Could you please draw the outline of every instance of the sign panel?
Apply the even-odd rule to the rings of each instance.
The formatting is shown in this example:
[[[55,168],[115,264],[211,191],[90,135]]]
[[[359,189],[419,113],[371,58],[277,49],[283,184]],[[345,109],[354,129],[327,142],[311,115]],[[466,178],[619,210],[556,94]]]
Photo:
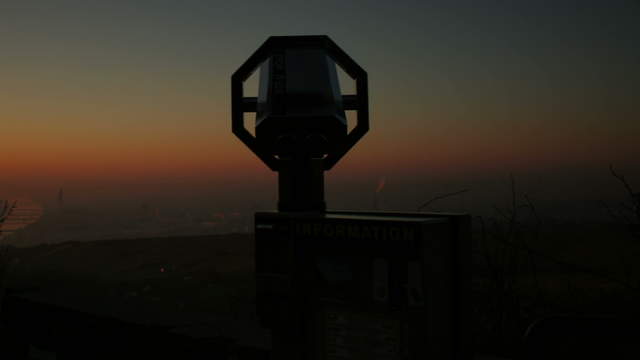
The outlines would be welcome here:
[[[287,335],[291,341],[286,346],[291,354],[279,358],[302,360],[343,360],[352,359],[395,360],[414,360],[430,358],[468,360],[468,328],[463,326],[468,298],[465,291],[465,280],[469,275],[462,262],[467,259],[466,232],[454,221],[468,221],[468,217],[450,215],[327,213],[320,214],[301,213],[257,213],[256,218],[256,266],[258,286],[257,300],[260,316],[273,331]],[[265,275],[280,273],[279,281]]]

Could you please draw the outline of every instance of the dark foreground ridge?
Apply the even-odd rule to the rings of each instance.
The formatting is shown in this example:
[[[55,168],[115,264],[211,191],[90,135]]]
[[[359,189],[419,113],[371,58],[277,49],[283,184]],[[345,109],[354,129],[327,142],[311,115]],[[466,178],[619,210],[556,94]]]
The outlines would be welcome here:
[[[53,358],[62,360],[87,359],[227,359],[266,359],[266,352],[251,348],[236,345],[233,340],[220,336],[209,338],[196,338],[171,332],[171,327],[145,325],[126,322],[113,318],[99,316],[59,306],[34,301],[15,295],[5,297],[0,318],[0,335],[2,339],[0,358],[9,359]]]
[[[12,269],[9,284],[14,291],[5,296],[0,313],[0,359],[68,359],[173,358],[270,359],[270,347],[264,345],[257,334],[252,335],[257,321],[249,312],[255,310],[253,281],[254,236],[237,234],[222,236],[187,237],[78,242],[10,249]],[[525,329],[512,331],[519,343],[510,352],[505,351],[502,343],[482,343],[483,337],[475,338],[474,359],[489,359],[476,354],[495,354],[514,359],[587,359],[598,354],[608,354],[605,359],[640,359],[639,332],[635,305],[626,305],[612,298],[608,305],[593,305],[583,311],[567,311],[575,307],[576,298],[566,298],[567,306],[551,308],[539,314],[546,320],[534,322],[525,335]],[[552,267],[543,267],[552,279],[570,275]],[[477,280],[484,279],[480,259],[476,259],[473,276]],[[583,243],[586,238],[580,234],[561,234],[559,239],[572,238]],[[234,308],[228,308],[227,294],[240,297]],[[483,293],[473,293],[473,304],[482,302]],[[609,316],[591,316],[608,310]],[[605,237],[608,233],[597,233],[596,239]],[[557,290],[551,294],[557,298],[563,294]],[[184,308],[178,307],[180,301],[185,301]],[[558,239],[552,237],[548,242],[555,243]],[[552,315],[566,312],[567,316]],[[485,329],[475,334],[486,334]]]
[[[238,345],[234,340],[222,336],[198,338],[172,332],[170,326],[145,325],[122,321],[114,318],[104,317],[50,304],[35,301],[16,295],[10,295],[4,298],[3,310],[0,314],[0,359],[55,359],[59,360],[92,359],[199,359],[207,358],[218,359],[272,359],[269,350]],[[590,317],[554,316],[535,321],[526,333],[520,359],[524,360],[545,359],[639,359],[640,349],[637,342],[640,338],[640,330],[632,319],[619,319],[608,317]],[[474,359],[486,359],[476,355]]]

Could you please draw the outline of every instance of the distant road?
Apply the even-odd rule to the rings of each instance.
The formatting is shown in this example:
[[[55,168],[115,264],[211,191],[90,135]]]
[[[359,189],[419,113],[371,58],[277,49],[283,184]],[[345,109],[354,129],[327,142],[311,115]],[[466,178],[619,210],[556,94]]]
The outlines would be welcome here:
[[[24,227],[37,221],[42,216],[44,209],[38,204],[32,201],[25,199],[13,199],[11,200],[0,200],[0,238],[8,235]]]

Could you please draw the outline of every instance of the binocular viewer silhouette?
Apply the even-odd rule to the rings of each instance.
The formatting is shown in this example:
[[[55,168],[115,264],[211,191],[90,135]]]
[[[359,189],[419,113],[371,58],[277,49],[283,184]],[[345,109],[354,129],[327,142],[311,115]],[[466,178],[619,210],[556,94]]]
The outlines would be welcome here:
[[[327,36],[274,36],[267,39],[232,76],[232,132],[272,170],[277,171],[283,169],[283,161],[291,160],[302,161],[313,159],[322,159],[322,170],[330,170],[369,129],[368,112],[367,73]],[[340,66],[356,83],[356,95],[343,95],[341,91],[336,66]],[[259,68],[258,98],[243,96],[244,82]],[[245,128],[244,113],[256,113],[255,137]],[[345,113],[348,109],[357,111],[357,124],[349,133]]]
[[[351,211],[327,211],[324,199],[324,172],[332,168],[369,129],[367,82],[367,73],[326,36],[269,37],[232,76],[232,130],[267,166],[278,173],[278,211],[259,212],[255,214],[255,252],[256,314],[262,327],[271,331],[271,358],[289,360],[349,358],[360,359],[418,359],[429,358],[461,360],[471,359],[468,317],[470,247],[470,216],[466,214],[439,214]],[[343,94],[339,85],[338,66],[356,82],[356,94]],[[244,82],[259,68],[258,97],[244,97]],[[245,128],[244,113],[255,114],[255,136]],[[351,110],[358,112],[355,126],[351,131],[345,113]]]
[[[324,171],[332,168],[369,129],[367,73],[327,36],[274,36],[267,39],[240,67],[232,76],[232,132],[271,169],[279,172],[279,195],[278,210],[283,211],[323,211],[327,208],[324,199]],[[342,95],[336,66],[340,66],[356,83],[356,94]],[[244,83],[259,68],[259,77],[258,97],[244,97]],[[256,113],[255,137],[245,128],[244,113]],[[357,118],[355,127],[349,132],[345,111],[356,110]]]

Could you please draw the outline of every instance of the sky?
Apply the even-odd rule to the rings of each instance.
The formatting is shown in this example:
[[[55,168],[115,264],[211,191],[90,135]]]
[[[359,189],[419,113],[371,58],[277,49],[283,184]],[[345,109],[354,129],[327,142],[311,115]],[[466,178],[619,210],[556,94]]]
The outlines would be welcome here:
[[[271,35],[328,35],[368,72],[371,130],[327,176],[327,195],[330,207],[367,207],[382,178],[385,184],[379,203],[394,209],[411,210],[427,198],[464,188],[472,190],[460,204],[498,202],[497,193],[507,191],[508,175],[513,172],[520,189],[550,203],[596,200],[601,191],[617,197],[617,184],[608,173],[609,163],[640,186],[639,107],[634,103],[640,82],[640,22],[640,1],[233,1],[94,1],[2,0],[0,10],[0,196],[25,196],[44,202],[54,199],[60,186],[80,199],[163,197],[196,202],[202,199],[228,204],[238,201],[275,207],[277,177],[230,132],[230,75]]]

